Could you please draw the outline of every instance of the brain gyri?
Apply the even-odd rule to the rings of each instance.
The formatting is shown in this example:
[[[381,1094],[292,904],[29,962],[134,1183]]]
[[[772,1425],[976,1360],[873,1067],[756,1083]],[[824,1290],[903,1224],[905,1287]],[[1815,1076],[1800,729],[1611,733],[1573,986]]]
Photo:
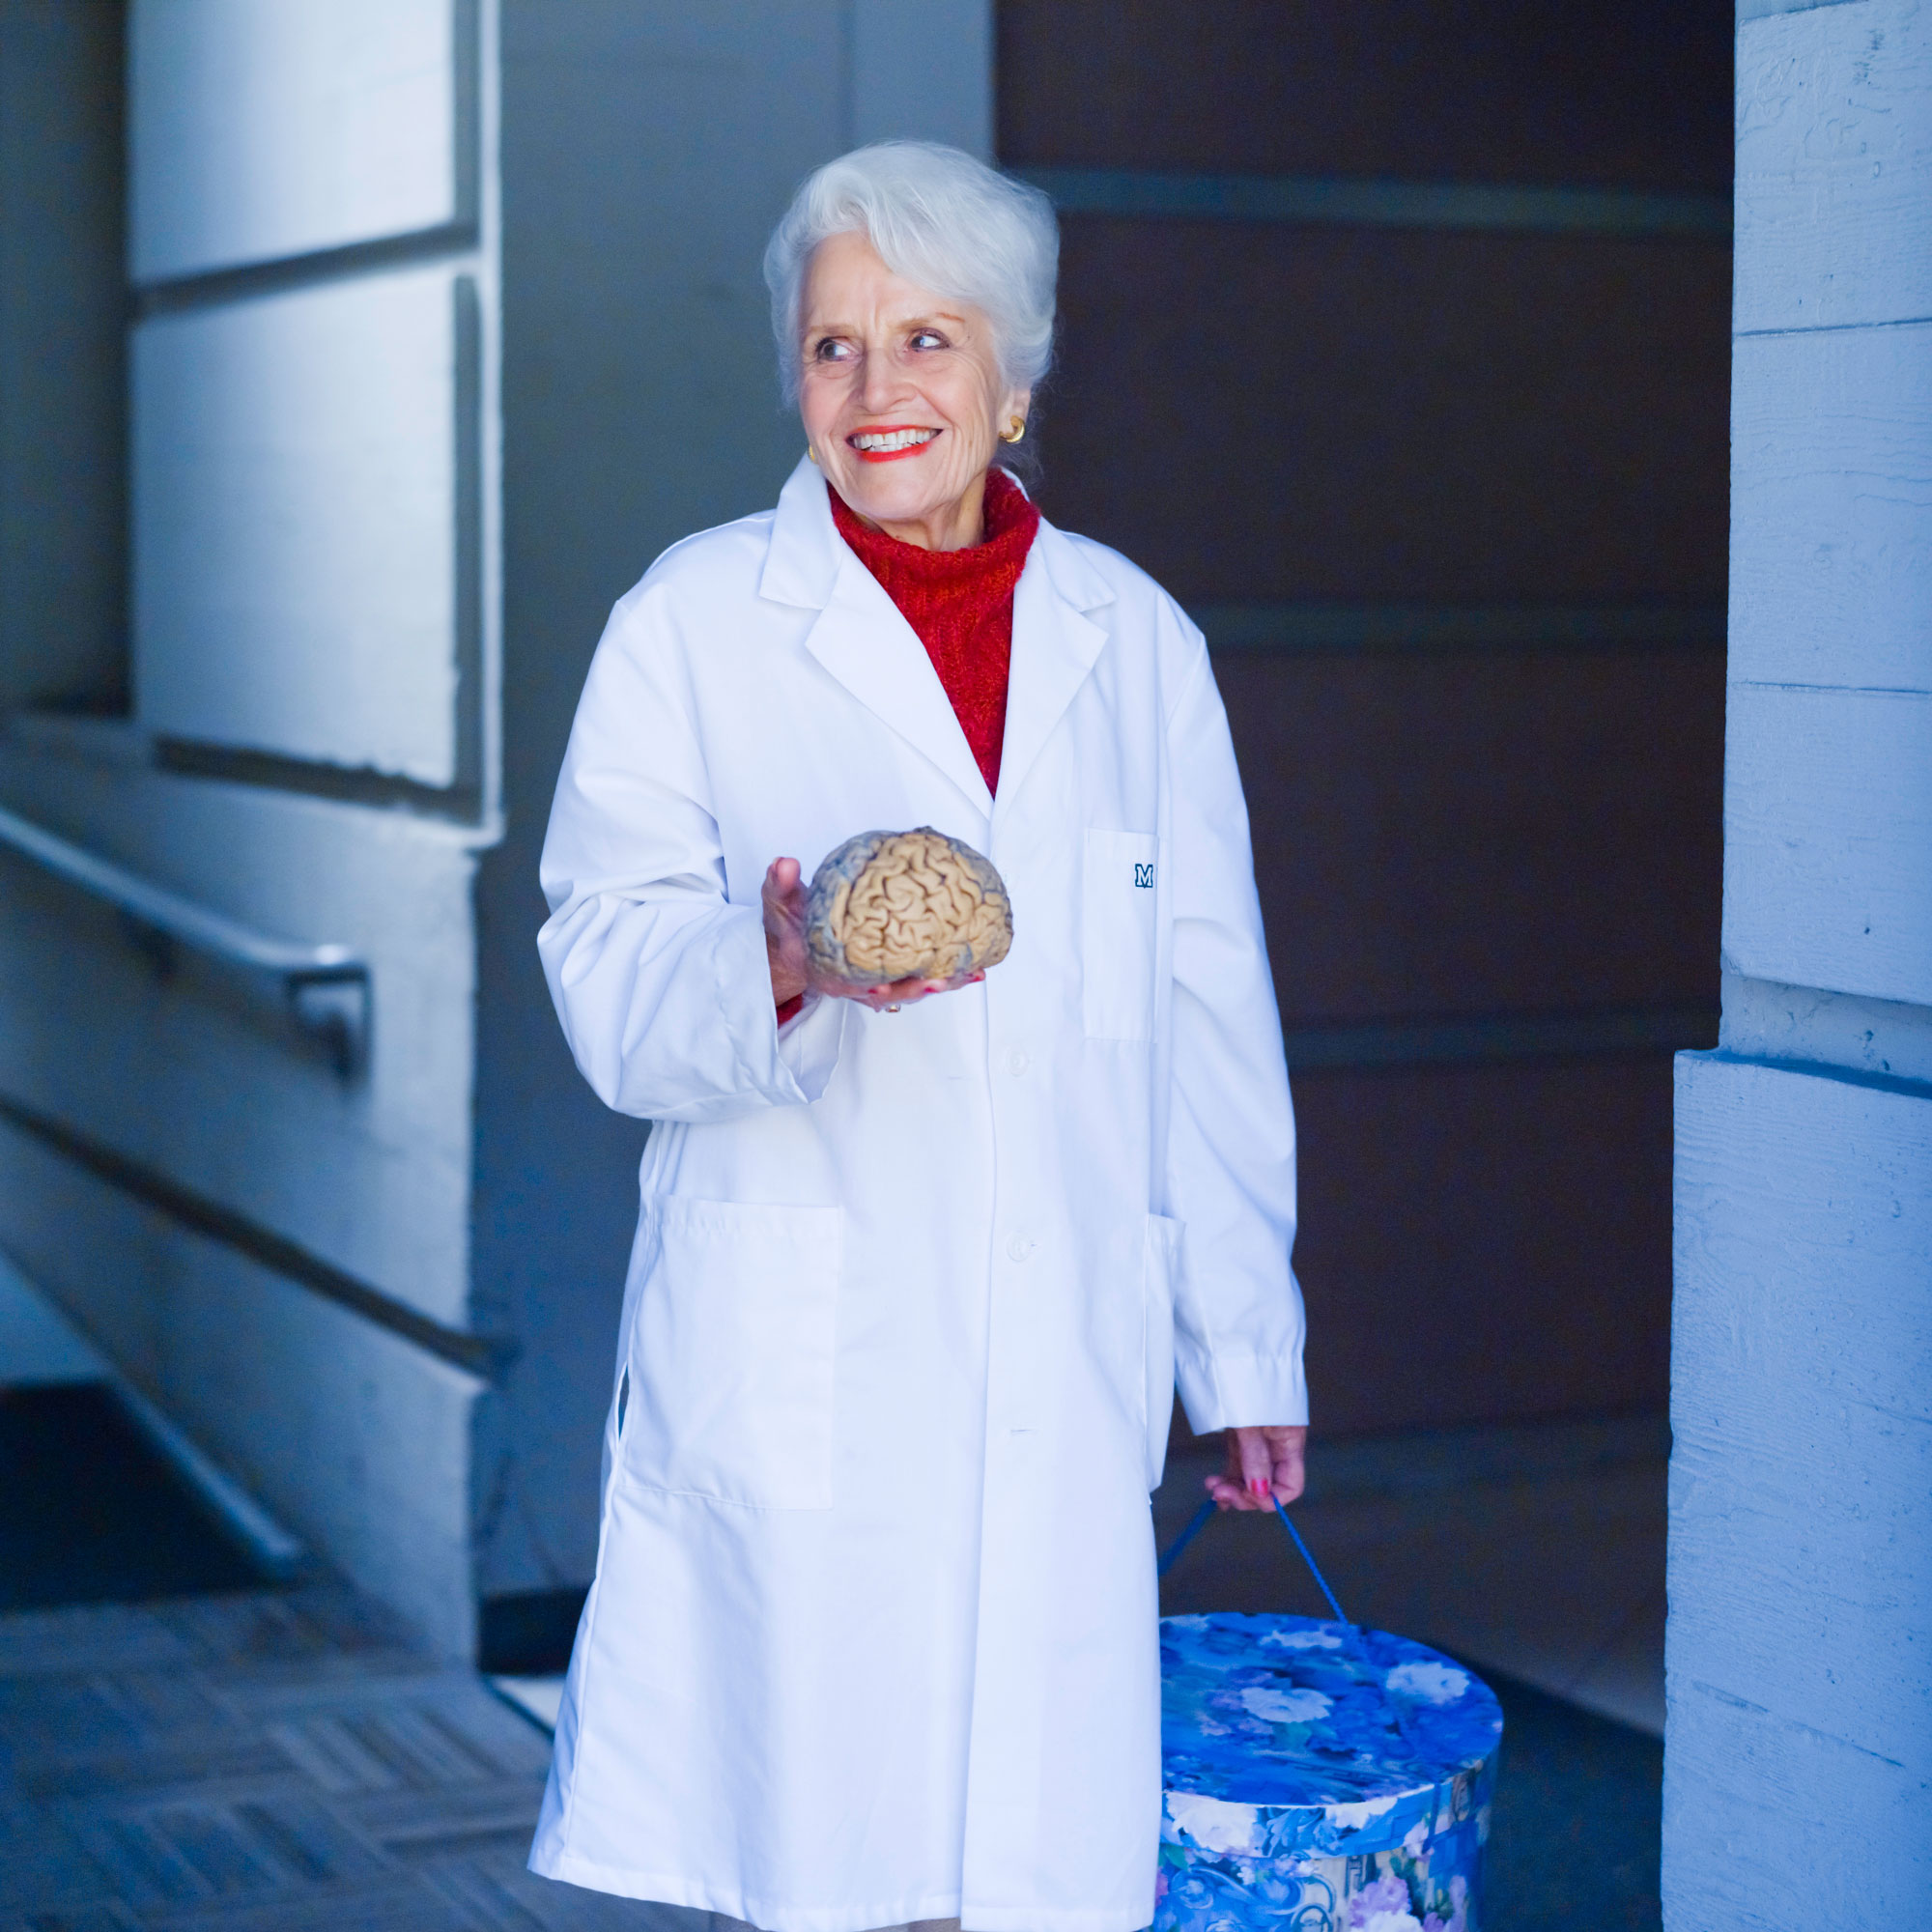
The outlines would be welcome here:
[[[867,832],[847,840],[825,858],[813,877],[808,901],[807,943],[819,972],[852,984],[872,985],[916,977],[945,980],[988,968],[1006,957],[1013,936],[1010,903],[1000,874],[983,855],[930,827],[898,833]]]

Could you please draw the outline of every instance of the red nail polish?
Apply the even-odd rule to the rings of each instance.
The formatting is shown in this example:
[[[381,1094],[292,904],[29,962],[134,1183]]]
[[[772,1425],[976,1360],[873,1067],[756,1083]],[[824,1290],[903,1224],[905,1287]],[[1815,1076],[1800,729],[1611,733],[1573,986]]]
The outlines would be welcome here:
[[[1251,1493],[1259,1498],[1264,1496],[1267,1492],[1267,1485],[1262,1478],[1249,1478],[1248,1488]]]

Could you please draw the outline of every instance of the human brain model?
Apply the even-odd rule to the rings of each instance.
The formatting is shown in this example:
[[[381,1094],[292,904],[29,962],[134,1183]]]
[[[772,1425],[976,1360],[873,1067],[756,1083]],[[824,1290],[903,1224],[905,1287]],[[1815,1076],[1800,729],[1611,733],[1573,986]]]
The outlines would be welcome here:
[[[806,937],[812,961],[821,974],[856,985],[877,985],[910,978],[952,980],[998,964],[1011,947],[1011,903],[995,867],[980,853],[929,826],[899,833],[868,832],[846,840],[825,858],[813,877],[809,894]]]

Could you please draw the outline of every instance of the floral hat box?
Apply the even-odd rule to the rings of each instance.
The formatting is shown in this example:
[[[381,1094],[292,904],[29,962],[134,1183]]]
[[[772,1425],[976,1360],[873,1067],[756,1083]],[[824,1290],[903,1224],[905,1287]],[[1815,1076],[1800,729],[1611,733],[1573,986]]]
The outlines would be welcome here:
[[[1480,1932],[1481,1865],[1502,1727],[1500,1705],[1487,1686],[1455,1662],[1400,1636],[1298,1617],[1223,1613],[1162,1619],[1163,1735],[1162,1838],[1155,1932]]]

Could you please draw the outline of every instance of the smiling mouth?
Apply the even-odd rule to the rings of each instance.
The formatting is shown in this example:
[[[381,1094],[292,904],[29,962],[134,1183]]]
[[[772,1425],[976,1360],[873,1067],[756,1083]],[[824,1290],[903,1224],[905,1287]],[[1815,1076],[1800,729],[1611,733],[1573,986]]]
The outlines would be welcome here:
[[[862,460],[876,463],[895,460],[915,455],[935,441],[941,431],[927,427],[882,427],[854,433],[846,439],[847,443]]]

